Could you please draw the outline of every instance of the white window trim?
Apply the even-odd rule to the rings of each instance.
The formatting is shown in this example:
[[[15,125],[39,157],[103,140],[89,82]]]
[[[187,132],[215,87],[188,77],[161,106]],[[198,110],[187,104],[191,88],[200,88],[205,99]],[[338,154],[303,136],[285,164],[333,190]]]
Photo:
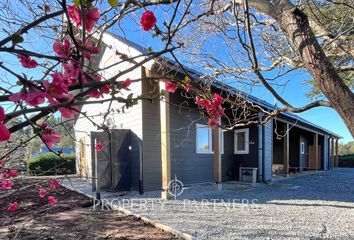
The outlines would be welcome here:
[[[242,129],[238,129],[234,131],[234,154],[249,154],[249,128],[246,128]],[[245,150],[242,151],[238,150],[237,149],[237,133],[240,133],[243,132],[245,133]]]
[[[200,124],[196,124],[196,153],[199,154],[212,154],[214,153],[213,148],[212,134],[212,130],[208,125]],[[198,132],[198,128],[207,128],[208,130],[208,135],[209,149],[205,151],[199,149],[198,146],[199,145],[198,138],[199,140]],[[222,129],[220,132],[220,133],[221,154],[224,154],[224,132]]]
[[[301,151],[300,149],[301,153],[301,154],[305,154],[305,143],[303,142],[302,141],[300,145]]]

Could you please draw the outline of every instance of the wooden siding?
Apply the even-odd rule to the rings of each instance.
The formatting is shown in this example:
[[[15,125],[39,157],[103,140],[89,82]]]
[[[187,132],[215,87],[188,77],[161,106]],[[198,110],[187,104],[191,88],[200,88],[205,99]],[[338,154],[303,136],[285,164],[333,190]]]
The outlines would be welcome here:
[[[160,130],[161,132],[160,119],[160,100],[142,100],[142,116],[143,120],[142,124],[143,144],[143,171],[144,179],[143,177],[144,187],[144,191],[158,190],[162,189],[161,144],[161,137]],[[142,92],[145,97],[156,97],[157,94],[159,94],[159,81],[151,80],[144,80],[142,83]],[[149,72],[147,76],[151,76]]]
[[[170,107],[170,124],[171,132],[170,136],[171,142],[171,176],[174,177],[176,175],[185,185],[208,182],[214,182],[213,171],[214,173],[213,153],[196,153],[196,124],[207,124],[207,119],[202,117],[193,101],[188,101],[180,96],[178,92],[170,95],[170,101],[172,104]],[[223,132],[224,142],[224,150],[221,156],[221,169],[222,181],[237,180],[238,174],[238,169],[239,165],[253,167],[258,167],[258,146],[257,125],[250,127],[250,140],[253,144],[249,146],[250,153],[242,155],[234,155],[234,131]]]
[[[142,139],[143,136],[142,131],[142,104],[140,103],[127,110],[123,113],[119,113],[116,111],[110,113],[106,119],[112,119],[115,126],[111,128],[130,129],[138,139]],[[79,140],[85,137],[86,153],[86,162],[87,176],[90,180],[92,176],[92,165],[90,131],[97,131],[97,128],[86,118],[80,113],[74,127],[76,142],[76,148],[79,149]],[[116,50],[129,56],[141,54],[139,52],[108,35],[104,35],[104,43],[109,46],[105,50],[100,63],[100,68],[109,66],[117,60]],[[109,101],[101,104],[88,104],[83,106],[81,110],[83,112],[93,121],[99,124],[103,124],[103,114],[109,109]],[[103,73],[104,78],[108,78],[133,65],[127,63],[126,64],[113,67]],[[117,81],[122,81],[128,78],[135,79],[141,78],[142,67],[139,67],[127,74],[120,77]],[[132,83],[130,87],[131,91],[124,91],[122,96],[125,97],[132,92],[136,96],[141,94],[141,82],[135,82],[137,83]],[[113,102],[111,108],[115,110],[121,110],[123,104],[117,102]],[[77,160],[77,172],[80,172],[80,165]],[[97,100],[95,99],[89,99],[88,101]],[[79,151],[76,151],[77,154],[79,158]],[[133,185],[137,185],[135,181]],[[135,142],[135,148],[137,145]],[[133,176],[134,179],[137,176]]]

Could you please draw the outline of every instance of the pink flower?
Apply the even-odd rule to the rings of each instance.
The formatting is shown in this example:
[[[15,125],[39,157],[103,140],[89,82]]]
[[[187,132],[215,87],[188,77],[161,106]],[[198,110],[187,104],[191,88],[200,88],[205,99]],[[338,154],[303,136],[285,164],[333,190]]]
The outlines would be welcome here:
[[[50,180],[50,184],[49,184],[51,189],[59,189],[61,186],[60,182],[57,180],[52,179]]]
[[[84,8],[84,12],[86,12],[85,17],[85,26],[86,30],[90,32],[92,30],[95,23],[95,22],[99,20],[100,14],[97,8],[93,8],[88,10]],[[67,8],[69,16],[76,24],[78,27],[82,25],[81,18],[80,9],[75,6],[68,6]]]
[[[12,181],[8,179],[4,179],[4,177],[1,181],[1,186],[3,187],[1,187],[3,191],[6,190],[10,190],[13,186],[14,185]]]
[[[44,142],[45,142],[48,147],[51,148],[55,142],[59,142],[61,138],[60,134],[52,129],[52,128],[47,127],[47,124],[42,124],[41,126],[42,130],[41,137],[43,141]]]
[[[17,202],[13,202],[15,203],[10,203],[10,204],[7,210],[9,212],[13,212],[17,209],[18,205]]]
[[[196,97],[196,104],[201,107],[205,107],[207,108],[211,105],[211,101],[206,99],[204,99],[200,97]]]
[[[70,98],[70,94],[68,94],[68,85],[64,84],[66,83],[66,81],[62,73],[58,72],[54,72],[56,73],[52,74],[53,82],[49,83],[47,80],[43,81],[43,84],[46,90],[45,95],[47,99],[48,99],[50,103],[55,104],[55,101],[51,100],[51,98],[63,99],[64,98]]]
[[[109,94],[111,89],[109,84],[107,84],[99,88],[94,89],[89,93],[88,94],[90,97],[97,98],[103,97],[103,94]],[[101,80],[101,76],[98,74],[92,74],[91,77],[96,80],[99,81]]]
[[[56,205],[58,201],[53,197],[52,196],[48,196],[48,202],[52,205]]]
[[[63,58],[67,58],[69,56],[70,52],[70,41],[67,39],[65,39],[64,42],[58,42],[58,41],[53,44],[53,49],[57,56]]]
[[[9,100],[13,102],[17,102],[24,101],[26,97],[26,94],[20,92],[18,93],[12,94],[9,98]]]
[[[17,170],[15,170],[11,169],[9,172],[9,177],[11,178],[12,177],[16,177],[17,175]]]
[[[36,88],[31,88],[28,93],[21,93],[23,92],[16,93],[11,96],[10,96],[9,100],[13,102],[17,102],[24,101],[28,104],[32,106],[37,106],[44,103],[45,101],[45,93],[40,90]]]
[[[169,92],[174,93],[177,89],[177,84],[171,82],[167,82],[166,85],[166,90]]]
[[[219,94],[215,93],[214,92],[212,100],[215,106],[216,105],[217,107],[221,106],[221,105],[223,101],[223,99]]]
[[[97,54],[101,51],[100,50],[98,47],[94,46],[92,46],[90,41],[86,41],[85,45],[81,46],[83,50],[82,49],[82,53],[83,57],[89,60],[91,60],[92,53],[93,54]],[[81,42],[81,40],[78,40],[78,42]]]
[[[209,118],[208,121],[208,125],[213,128],[214,128],[220,125],[220,122],[217,120],[213,118]]]
[[[32,106],[37,106],[44,103],[45,101],[45,93],[40,90],[36,88],[32,88],[26,95],[25,102],[28,104]]]
[[[125,80],[126,81],[121,82],[119,87],[122,89],[124,89],[128,91],[132,90],[128,88],[131,84],[132,82],[133,81],[129,79],[129,78]]]
[[[0,123],[0,142],[2,141],[6,141],[10,139],[11,135],[11,134],[7,128],[4,124]]]
[[[142,27],[144,31],[148,31],[152,29],[156,23],[156,18],[153,12],[148,10],[142,14],[140,21]]]
[[[81,21],[80,10],[75,6],[68,6],[67,9],[69,17],[75,22],[77,26],[81,26]]]
[[[45,189],[44,188],[40,188],[39,191],[39,196],[40,198],[44,198],[45,197],[47,193]]]
[[[6,118],[6,116],[4,108],[1,106],[0,107],[0,122],[4,121]]]
[[[35,68],[39,65],[38,64],[35,60],[32,59],[28,56],[26,56],[20,55],[19,58],[21,65],[25,68]]]
[[[2,160],[0,160],[0,169],[3,165],[4,161]]]
[[[85,24],[85,26],[86,30],[90,32],[93,28],[96,21],[100,18],[100,14],[97,8],[93,8],[89,10],[88,11],[86,15]]]
[[[64,72],[64,74],[63,79],[65,80],[65,84],[68,85],[72,85],[77,83],[77,79],[82,71],[80,64],[72,60],[66,64],[63,64]]]
[[[97,152],[103,151],[104,150],[104,146],[101,142],[97,142],[95,148]]]
[[[2,123],[6,118],[5,111],[3,107],[1,105],[0,107],[0,142],[2,141],[6,141],[10,139],[11,134],[6,126]]]
[[[190,83],[186,83],[188,84],[185,84],[184,89],[186,92],[189,92],[192,86]]]
[[[65,119],[70,119],[74,117],[75,116],[80,113],[79,109],[80,110],[79,106],[69,106],[71,107],[67,108],[62,107],[58,109],[59,111],[62,115],[62,117],[67,118]]]

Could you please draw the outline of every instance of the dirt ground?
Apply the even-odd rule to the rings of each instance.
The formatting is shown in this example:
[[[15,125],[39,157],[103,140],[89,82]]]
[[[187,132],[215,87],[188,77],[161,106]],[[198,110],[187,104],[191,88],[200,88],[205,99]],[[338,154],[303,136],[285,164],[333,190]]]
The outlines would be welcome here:
[[[93,211],[92,205],[92,201],[85,196],[61,187],[61,189],[49,190],[49,178],[19,178],[15,180],[14,188],[21,188],[25,186],[32,186],[24,190],[16,192],[8,196],[4,197],[4,193],[0,191],[0,239],[31,239],[35,240],[46,239],[66,239],[153,239],[166,240],[177,239],[175,236],[144,222],[136,217],[126,215],[120,212],[111,210],[101,211]],[[47,199],[41,199],[38,194],[39,187],[45,187],[50,195],[54,197],[58,200],[57,204],[53,206],[49,205]],[[17,202],[19,205],[16,211],[12,213],[6,211],[10,202]]]

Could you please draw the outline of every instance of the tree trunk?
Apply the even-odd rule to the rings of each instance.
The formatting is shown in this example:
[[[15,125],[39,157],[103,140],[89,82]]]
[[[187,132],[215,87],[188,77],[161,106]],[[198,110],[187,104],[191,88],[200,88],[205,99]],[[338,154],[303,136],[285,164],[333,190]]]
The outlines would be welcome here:
[[[288,0],[280,0],[271,2],[263,0],[250,0],[250,5],[262,12],[274,18],[280,25],[282,29],[287,35],[288,39],[298,52],[305,66],[311,74],[314,80],[318,86],[331,103],[333,107],[341,117],[351,133],[354,138],[354,93],[346,86],[341,78],[336,71],[333,65],[326,56],[323,50],[319,44],[309,24],[308,18],[301,10],[297,8]]]

